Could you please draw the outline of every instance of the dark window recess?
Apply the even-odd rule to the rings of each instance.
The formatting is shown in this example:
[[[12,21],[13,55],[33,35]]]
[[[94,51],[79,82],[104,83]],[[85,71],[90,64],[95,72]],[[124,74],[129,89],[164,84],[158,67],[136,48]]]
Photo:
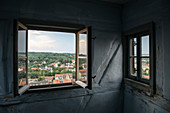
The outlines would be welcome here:
[[[33,20],[29,20],[23,19],[19,21],[17,20],[14,21],[14,95],[20,95],[29,90],[32,91],[37,90],[61,88],[70,87],[78,87],[78,86],[91,89],[91,83],[92,85],[91,78],[91,27],[86,28],[82,25],[63,23],[48,22]]]
[[[147,24],[137,27],[126,32],[125,31],[123,36],[124,55],[124,72],[125,82],[130,84],[131,85],[150,92],[153,93],[154,93],[155,84],[154,86],[155,80],[155,64],[154,66],[155,58],[155,52],[154,47],[155,45],[153,31],[153,23],[148,23],[150,24]]]

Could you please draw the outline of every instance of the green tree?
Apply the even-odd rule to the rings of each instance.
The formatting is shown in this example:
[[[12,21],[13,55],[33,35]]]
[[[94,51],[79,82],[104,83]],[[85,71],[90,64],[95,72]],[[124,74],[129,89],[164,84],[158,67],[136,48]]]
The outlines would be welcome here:
[[[78,68],[80,69],[80,70],[84,68],[82,66]]]
[[[71,73],[73,74],[73,78],[76,78],[76,72],[74,71]]]
[[[38,81],[42,81],[46,79],[45,78],[44,76],[39,76],[38,79]]]

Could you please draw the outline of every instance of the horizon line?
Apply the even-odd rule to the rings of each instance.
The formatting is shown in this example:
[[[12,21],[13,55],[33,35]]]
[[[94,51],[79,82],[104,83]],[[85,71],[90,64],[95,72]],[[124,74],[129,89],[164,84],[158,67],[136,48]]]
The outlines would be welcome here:
[[[64,53],[75,54],[75,53],[63,52],[33,52],[32,51],[27,53],[31,53],[31,52],[33,53]],[[25,53],[27,52],[17,52],[20,53]]]

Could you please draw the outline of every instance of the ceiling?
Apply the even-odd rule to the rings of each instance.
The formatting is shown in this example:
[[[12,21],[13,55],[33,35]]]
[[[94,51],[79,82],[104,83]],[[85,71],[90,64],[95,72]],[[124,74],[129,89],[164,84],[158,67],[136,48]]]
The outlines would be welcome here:
[[[114,3],[121,4],[127,3],[129,1],[127,0],[99,0],[101,1]]]

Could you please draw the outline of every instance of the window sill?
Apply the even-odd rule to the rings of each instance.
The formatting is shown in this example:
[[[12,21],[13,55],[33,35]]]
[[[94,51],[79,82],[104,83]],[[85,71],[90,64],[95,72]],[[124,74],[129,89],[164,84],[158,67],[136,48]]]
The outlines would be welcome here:
[[[127,78],[124,78],[124,83],[129,85],[137,89],[142,90],[142,91],[147,93],[147,95],[152,96],[153,94],[153,90],[150,86],[150,85],[137,81]]]
[[[65,86],[60,86],[46,87],[42,87],[32,88],[28,89],[28,92],[43,91],[52,90],[61,89],[65,89],[78,88],[82,88],[80,86],[76,85],[63,85]]]
[[[45,92],[57,90],[61,89],[59,90],[69,89],[80,88],[82,87],[76,84],[70,83],[66,83],[64,84],[54,84],[48,85],[34,86],[30,86],[30,88],[24,93],[32,93],[37,92],[35,93],[40,92]]]
[[[73,98],[80,97],[86,95],[87,95],[89,94],[84,91],[88,89],[85,89],[81,88],[80,86],[74,85],[75,86],[62,88],[57,87],[55,87],[59,89],[52,88],[50,89],[36,90],[32,91],[30,90],[24,93],[23,95],[14,97],[12,95],[9,97],[3,98],[5,97],[1,98],[0,99],[0,106],[4,106],[15,105],[23,103],[30,103],[44,101],[54,100],[68,98]]]
[[[30,93],[39,92],[46,92],[54,90],[60,90],[67,89],[82,88],[83,86],[84,89],[87,88],[87,85],[84,83],[80,81],[76,81],[76,82],[69,83],[57,84],[43,85],[36,86],[32,86],[26,85],[21,87],[20,90],[21,90],[20,93],[16,94],[19,95],[21,95],[25,93],[29,93],[32,92]]]
[[[142,93],[142,92],[136,89],[130,85],[128,84],[127,83],[124,87],[125,94],[126,93],[128,93],[134,96],[133,97],[137,96],[135,97],[140,98],[142,99],[140,100],[147,102],[151,102],[153,104],[163,108],[165,110],[169,112],[170,112],[170,101],[167,99],[159,95],[155,94],[151,96],[146,95],[146,93]]]

